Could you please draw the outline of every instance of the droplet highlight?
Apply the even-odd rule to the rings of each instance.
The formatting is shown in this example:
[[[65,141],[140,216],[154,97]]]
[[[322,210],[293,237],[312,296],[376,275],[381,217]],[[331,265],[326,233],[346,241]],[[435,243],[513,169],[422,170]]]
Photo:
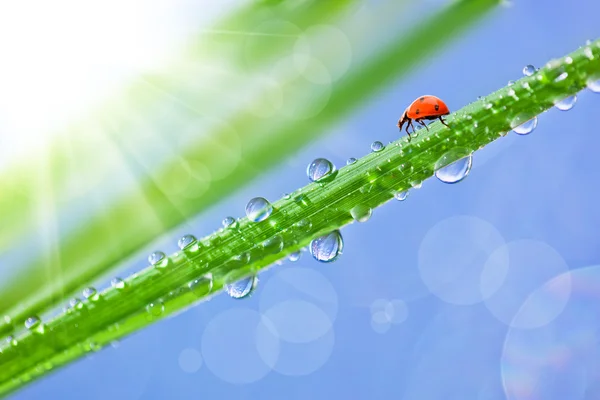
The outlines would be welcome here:
[[[311,242],[309,247],[311,254],[317,261],[326,263],[335,261],[341,254],[343,249],[343,239],[341,233],[337,230],[336,230],[328,234],[315,239]]]
[[[264,198],[260,197],[257,197],[250,200],[247,204],[245,209],[248,219],[253,222],[260,222],[265,220],[272,214],[273,208],[270,202]]]

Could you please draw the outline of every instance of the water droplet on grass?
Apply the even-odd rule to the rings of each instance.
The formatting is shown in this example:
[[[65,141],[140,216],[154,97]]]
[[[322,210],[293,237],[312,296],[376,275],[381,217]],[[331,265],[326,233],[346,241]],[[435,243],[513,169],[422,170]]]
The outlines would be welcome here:
[[[317,261],[324,262],[334,262],[342,252],[343,248],[343,239],[341,233],[337,230],[336,230],[328,234],[312,240],[310,244],[310,250],[311,254]]]
[[[42,324],[38,316],[32,316],[27,318],[24,324],[26,328],[27,329],[31,331],[36,331]]]
[[[451,184],[456,183],[464,179],[469,174],[472,164],[472,155],[467,149],[453,149],[442,156],[436,163],[434,167],[435,169],[435,176],[442,182]]]
[[[526,65],[523,69],[523,73],[525,76],[529,76],[533,75],[536,71],[536,68],[532,65]]]
[[[402,192],[397,192],[394,194],[394,198],[399,201],[403,201],[408,197],[409,193],[408,191],[400,191]]]
[[[568,77],[568,73],[567,72],[563,72],[554,79],[554,82],[560,82],[564,80]]]
[[[85,298],[90,301],[95,301],[99,300],[99,295],[94,287],[89,287],[84,289],[82,295],[83,293],[84,298]]]
[[[378,152],[384,149],[385,146],[379,141],[375,141],[371,144],[371,148],[372,152]]]
[[[348,158],[346,162],[346,165],[350,165],[355,163],[357,160],[356,158],[350,157],[352,158]]]
[[[166,267],[168,263],[168,259],[164,253],[160,251],[156,251],[152,253],[151,253],[148,258],[148,262],[153,266],[158,268],[162,268]]]
[[[261,197],[257,197],[250,200],[247,204],[245,209],[248,219],[253,222],[260,222],[265,220],[272,214],[273,208],[269,201]]]
[[[165,308],[163,303],[160,299],[156,301],[152,302],[147,305],[146,309],[148,313],[149,314],[154,317],[157,317],[163,314]]]
[[[230,284],[225,284],[224,287],[229,296],[235,299],[241,299],[246,297],[250,295],[253,291],[258,283],[258,276],[252,276],[247,278],[242,279]]]
[[[111,286],[115,289],[116,289],[120,290],[125,288],[125,284],[124,280],[118,277],[116,277],[111,280]]]
[[[555,103],[555,107],[560,110],[563,111],[567,111],[573,108],[577,100],[577,95],[574,95],[567,97]]]
[[[588,89],[595,93],[600,93],[600,79],[594,78],[596,79],[591,79],[587,81],[587,85]]]
[[[321,180],[335,171],[335,166],[328,160],[324,158],[317,158],[310,163],[307,168],[306,172],[308,177],[311,182],[315,182]]]
[[[178,240],[178,247],[182,250],[193,251],[197,251],[198,249],[198,245],[197,238],[194,236],[190,234],[186,234]]]
[[[283,239],[278,235],[275,236],[266,240],[262,243],[263,249],[269,254],[276,254],[280,252],[283,248],[284,242],[283,244]]]
[[[69,302],[69,306],[73,309],[80,310],[83,308],[83,304],[80,299],[76,298],[72,298]]]
[[[222,220],[222,226],[227,229],[235,229],[238,227],[238,223],[234,217],[228,216]]]
[[[530,119],[526,119],[527,117],[519,115],[512,121],[511,126],[514,132],[520,135],[526,135],[532,132],[537,126],[538,121],[537,116]]]
[[[208,273],[194,280],[188,284],[189,289],[198,297],[200,298],[205,296],[211,292],[213,288],[213,278],[211,273]]]
[[[363,205],[358,205],[354,206],[351,210],[350,213],[353,219],[358,222],[365,222],[370,219],[370,218],[372,214],[372,210],[370,207]]]

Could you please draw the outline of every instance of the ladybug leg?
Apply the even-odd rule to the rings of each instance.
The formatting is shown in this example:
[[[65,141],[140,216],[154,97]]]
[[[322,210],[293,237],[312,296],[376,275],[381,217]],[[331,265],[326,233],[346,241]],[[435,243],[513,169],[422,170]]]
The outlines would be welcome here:
[[[408,122],[405,130],[408,135],[410,141],[412,138],[409,131],[408,130],[409,127],[411,127],[414,133],[414,127],[411,119],[408,119]]]
[[[426,128],[427,130],[428,132],[429,130],[429,129],[427,125],[422,121],[424,120],[414,120],[422,126]]]
[[[449,127],[440,115],[439,119],[443,125],[446,125],[444,126]]]

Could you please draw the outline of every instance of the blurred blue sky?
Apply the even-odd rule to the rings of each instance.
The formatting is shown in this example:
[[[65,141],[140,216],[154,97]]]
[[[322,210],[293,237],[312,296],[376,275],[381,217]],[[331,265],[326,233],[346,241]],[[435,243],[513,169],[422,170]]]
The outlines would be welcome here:
[[[528,136],[507,135],[474,155],[472,172],[464,181],[452,186],[430,178],[403,202],[393,201],[374,211],[370,220],[343,228],[344,254],[333,264],[319,264],[305,252],[299,261],[272,268],[260,276],[258,287],[250,298],[236,301],[223,295],[155,325],[44,378],[12,396],[16,399],[189,399],[219,397],[241,399],[402,399],[407,400],[600,399],[600,366],[591,356],[597,354],[600,328],[598,295],[591,289],[600,288],[600,267],[568,272],[600,264],[597,150],[600,146],[597,124],[600,94],[583,91],[572,111],[564,112],[554,109],[540,116],[537,129]],[[403,109],[420,94],[436,94],[454,110],[521,77],[524,64],[539,66],[554,57],[559,57],[600,36],[600,3],[594,0],[561,1],[515,0],[510,7],[499,7],[489,17],[397,85],[393,85],[343,123],[204,214],[149,246],[175,252],[177,238],[185,233],[206,234],[217,228],[225,215],[241,216],[247,200],[258,195],[273,200],[306,184],[305,166],[316,157],[326,157],[341,168],[347,158],[365,155],[374,139],[387,143],[397,138],[396,122]],[[445,3],[432,0],[415,7],[411,18],[422,18],[421,12]],[[504,283],[496,284],[494,262],[503,265]],[[537,297],[514,318],[528,296],[538,288]],[[556,285],[542,287],[547,280],[563,274]],[[134,268],[145,266],[145,255],[137,256]]]

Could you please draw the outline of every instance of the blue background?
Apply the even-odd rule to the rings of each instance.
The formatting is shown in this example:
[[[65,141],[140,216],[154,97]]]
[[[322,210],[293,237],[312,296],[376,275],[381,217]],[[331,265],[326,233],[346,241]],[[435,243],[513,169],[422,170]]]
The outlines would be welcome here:
[[[556,274],[600,264],[597,150],[600,146],[597,124],[600,94],[582,91],[574,108],[567,113],[554,109],[540,116],[537,129],[529,136],[508,135],[475,154],[471,173],[464,181],[452,186],[430,178],[404,202],[393,201],[374,211],[369,222],[353,224],[343,229],[344,253],[334,264],[319,264],[306,252],[298,262],[276,266],[261,275],[257,290],[246,300],[233,300],[224,294],[150,327],[42,379],[12,396],[16,399],[53,398],[193,399],[217,397],[243,399],[459,399],[492,400],[508,398],[503,388],[502,365],[505,369],[504,384],[513,399],[597,399],[599,387],[594,383],[600,368],[591,361],[582,372],[578,357],[595,352],[598,321],[592,316],[600,310],[594,295],[574,286],[563,314],[530,333],[523,346],[504,339],[518,328],[509,327],[515,304],[523,304],[526,296]],[[522,0],[497,10],[398,84],[391,86],[343,123],[204,214],[154,243],[151,247],[175,252],[177,238],[185,233],[206,234],[216,228],[225,215],[241,216],[247,199],[259,195],[273,200],[306,184],[305,166],[315,157],[326,157],[341,168],[347,158],[365,155],[374,139],[387,143],[398,138],[394,124],[405,105],[421,94],[436,94],[454,110],[521,77],[524,64],[538,65],[570,52],[599,35],[600,3],[591,0],[565,1]],[[289,297],[310,300],[326,313],[288,318],[318,339],[299,345],[280,340],[280,355],[272,371],[250,384],[233,384],[227,381],[250,375],[246,369],[263,370],[252,341],[261,304],[275,304]],[[522,241],[509,248],[508,278],[489,300],[460,305],[467,293],[477,293],[476,280],[450,274],[451,285],[432,289],[423,282],[422,273],[448,274],[448,268],[462,258],[449,247],[473,249],[470,272],[481,273],[489,254],[470,242],[494,228],[501,236],[501,244]],[[320,282],[330,282],[333,292],[316,298],[302,293],[302,289],[274,293],[279,274],[290,268],[312,269]],[[405,322],[373,328],[371,304],[378,299],[402,299],[408,308]],[[516,351],[524,357],[545,360],[559,348],[566,353],[554,370],[525,361],[512,365],[505,352]],[[180,365],[180,355],[184,349],[196,349],[204,361],[196,372],[185,372]],[[448,257],[438,265],[418,259],[421,246],[432,246]],[[557,338],[556,331],[592,335],[591,339],[569,342],[574,350]],[[213,328],[223,336],[203,337],[208,325],[219,317]],[[551,311],[563,306],[551,299],[540,307]],[[323,314],[333,320],[329,331],[323,327]],[[588,268],[589,280],[600,275],[600,269]],[[309,371],[302,375],[287,372],[295,367]],[[145,256],[140,255],[133,268],[143,267]],[[416,8],[424,10],[442,2],[432,2]],[[477,233],[461,240],[463,230]]]

